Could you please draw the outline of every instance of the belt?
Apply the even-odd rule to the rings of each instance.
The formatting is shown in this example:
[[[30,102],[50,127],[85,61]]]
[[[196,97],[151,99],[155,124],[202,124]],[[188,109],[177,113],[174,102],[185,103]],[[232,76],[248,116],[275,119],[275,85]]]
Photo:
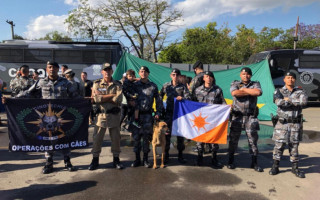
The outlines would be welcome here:
[[[283,124],[286,123],[300,123],[301,119],[299,118],[289,118],[287,119],[283,118],[279,118],[279,122]]]
[[[239,117],[237,116],[252,116],[255,114],[253,113],[247,113],[243,114],[242,112],[238,111],[234,111],[232,112],[235,116]]]

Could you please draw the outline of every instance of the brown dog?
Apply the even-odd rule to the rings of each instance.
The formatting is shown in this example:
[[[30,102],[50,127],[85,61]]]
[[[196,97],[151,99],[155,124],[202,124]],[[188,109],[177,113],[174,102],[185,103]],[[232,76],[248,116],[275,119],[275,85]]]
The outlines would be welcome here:
[[[161,159],[161,163],[160,167],[163,168],[165,167],[164,162],[164,155],[166,142],[166,138],[165,135],[168,130],[168,127],[166,123],[164,122],[159,122],[154,125],[153,134],[152,145],[153,149],[153,153],[154,163],[153,168],[155,169],[157,168],[156,157],[156,148],[157,146],[161,146],[162,150]]]

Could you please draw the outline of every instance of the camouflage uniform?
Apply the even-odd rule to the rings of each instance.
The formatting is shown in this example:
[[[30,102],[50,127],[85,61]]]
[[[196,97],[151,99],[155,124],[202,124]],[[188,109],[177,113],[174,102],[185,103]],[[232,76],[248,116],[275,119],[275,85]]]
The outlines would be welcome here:
[[[72,85],[71,90],[73,94],[74,96],[75,94],[75,98],[80,96],[83,97],[84,97],[85,94],[84,87],[79,83],[74,80],[69,80],[69,81],[71,84]]]
[[[257,143],[258,139],[258,130],[260,130],[259,121],[257,117],[258,113],[257,106],[257,96],[253,96],[247,95],[249,96],[237,97],[233,97],[232,114],[230,129],[230,133],[229,138],[230,136],[229,145],[229,154],[234,154],[238,146],[238,143],[242,130],[245,130],[248,139],[249,145],[249,153],[257,157],[258,151]],[[259,89],[262,95],[262,90],[259,81],[251,81],[246,85],[240,81],[235,80],[231,84],[230,93],[236,90],[238,90],[244,87],[251,89]]]
[[[302,110],[302,106],[306,106],[308,97],[303,89],[296,87],[290,92],[285,86],[275,90],[274,95],[274,103],[278,106],[277,113],[279,119],[275,127],[273,134],[273,140],[275,141],[275,145],[273,153],[273,159],[280,161],[282,155],[287,142],[289,147],[290,159],[291,162],[298,162],[299,160],[298,150],[300,129],[302,128],[300,123]],[[287,97],[290,99],[287,101],[282,98]]]
[[[104,79],[95,80],[93,86],[93,91],[98,90],[104,95],[109,94],[116,94],[112,100],[116,104],[109,102],[101,102],[101,95],[95,95],[94,98],[95,102],[102,112],[98,114],[96,124],[93,135],[93,142],[92,153],[94,158],[99,156],[101,152],[101,147],[107,127],[109,132],[111,141],[111,151],[114,157],[119,157],[120,152],[120,107],[122,100],[122,86],[119,82],[114,80],[113,79],[111,83],[107,83]]]
[[[191,98],[189,92],[187,88],[184,84],[180,83],[179,83],[175,86],[172,85],[172,81],[171,81],[164,84],[160,92],[160,97],[163,101],[165,94],[167,97],[166,101],[165,116],[165,121],[167,124],[169,129],[168,130],[168,135],[166,135],[166,145],[165,149],[166,155],[170,155],[168,153],[170,148],[170,144],[171,134],[173,115],[174,105],[174,99],[178,96],[180,96],[186,99],[190,100]],[[185,148],[184,142],[184,138],[179,136],[177,138],[177,148],[179,152],[182,152]]]
[[[139,155],[141,151],[141,139],[143,136],[143,153],[148,154],[150,150],[149,145],[152,138],[153,126],[152,108],[154,99],[156,103],[156,115],[160,115],[162,108],[162,102],[159,96],[158,89],[157,85],[149,81],[145,83],[141,81],[134,82],[134,84],[138,97],[136,101],[136,105],[139,110],[139,120],[142,125],[140,129],[134,127],[132,135],[135,141],[134,146],[134,152]]]
[[[191,96],[191,100],[196,101],[197,101],[197,96],[196,98],[195,92],[196,88],[197,88],[202,85],[204,84],[203,77],[205,73],[204,71],[199,73],[191,80],[190,85],[190,89],[189,91]],[[212,146],[209,144],[207,144],[207,146],[209,150],[209,152],[212,151]]]
[[[201,102],[211,104],[221,104],[226,105],[226,102],[224,98],[222,90],[219,86],[215,85],[212,85],[211,88],[207,88],[203,85],[195,89],[195,94],[197,102]],[[197,147],[198,151],[203,152],[204,150],[204,143],[198,142],[197,143]],[[219,148],[219,145],[217,144],[212,144],[212,150],[213,152],[217,152]]]
[[[203,85],[204,81],[203,82],[203,77],[205,73],[206,72],[201,72],[195,76],[191,81],[190,86],[190,92],[192,100],[196,100],[197,99],[195,95],[195,92],[196,88],[200,87],[199,86]]]
[[[16,77],[10,81],[10,88],[12,91],[12,97],[14,97],[18,95],[19,93],[27,90],[33,85],[35,81],[31,78],[29,78],[25,76],[18,76]]]
[[[46,77],[47,78],[40,79],[35,82],[29,89],[23,92],[21,92],[15,97],[20,98],[24,98],[22,97],[31,98],[52,99],[69,99],[80,98],[72,86],[72,85],[67,79],[60,77],[59,76],[57,80],[53,81]],[[52,159],[53,153],[53,151],[47,151],[49,152],[45,152],[45,157],[48,159]],[[64,156],[69,156],[70,154],[70,149],[63,149],[62,152]]]

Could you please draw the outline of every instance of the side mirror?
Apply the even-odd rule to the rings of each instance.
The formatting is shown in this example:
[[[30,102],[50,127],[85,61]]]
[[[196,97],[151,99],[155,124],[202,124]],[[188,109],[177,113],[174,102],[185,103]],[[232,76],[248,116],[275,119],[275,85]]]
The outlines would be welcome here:
[[[269,62],[270,66],[273,67],[274,67],[274,60],[272,58]]]

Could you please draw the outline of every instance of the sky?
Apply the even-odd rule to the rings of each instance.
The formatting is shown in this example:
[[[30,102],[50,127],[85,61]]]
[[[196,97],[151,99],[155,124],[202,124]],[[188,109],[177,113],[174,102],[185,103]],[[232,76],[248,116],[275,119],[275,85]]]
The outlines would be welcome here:
[[[181,40],[185,28],[204,27],[210,22],[217,21],[218,28],[226,24],[231,29],[233,33],[237,32],[237,25],[244,24],[247,28],[253,28],[257,33],[264,27],[287,29],[296,25],[298,15],[300,18],[300,22],[306,24],[320,24],[320,0],[169,0],[172,6],[183,11],[183,19],[174,23],[176,30],[170,33],[169,41]],[[79,0],[0,0],[0,41],[11,39],[11,27],[6,21],[11,21],[15,24],[14,33],[28,39],[35,39],[45,36],[45,34],[56,30],[68,34],[67,27],[64,22],[68,15],[68,12],[77,7]],[[113,39],[119,39],[127,46],[129,46],[128,40],[115,35]],[[98,5],[101,0],[88,0],[91,5]]]

